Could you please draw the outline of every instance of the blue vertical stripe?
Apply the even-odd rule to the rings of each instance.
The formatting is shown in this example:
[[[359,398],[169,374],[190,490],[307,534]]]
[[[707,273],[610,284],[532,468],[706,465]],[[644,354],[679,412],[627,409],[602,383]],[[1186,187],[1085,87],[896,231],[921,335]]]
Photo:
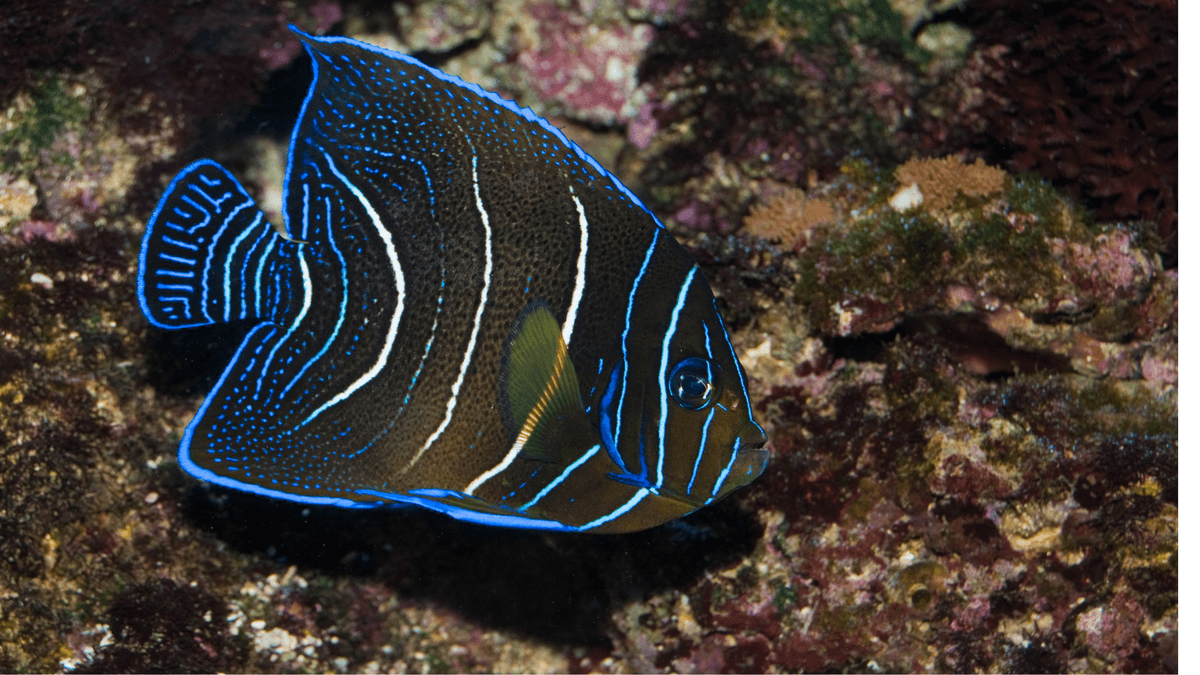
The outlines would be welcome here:
[[[660,396],[658,442],[659,449],[656,481],[655,487],[660,490],[664,483],[663,467],[665,462],[666,442],[666,423],[669,416],[668,399],[667,369],[670,349],[678,323],[679,316],[685,303],[691,285],[698,267],[694,263],[683,283],[675,304],[668,329],[662,342],[662,349],[659,376],[659,388]]]
[[[631,315],[636,296],[642,280],[647,270],[656,247],[660,230],[656,229],[651,243],[647,250],[642,264],[630,290],[625,317],[625,325],[622,335],[621,343],[623,367],[621,369],[622,377],[615,420],[616,422],[613,434],[614,447],[619,451],[624,402],[626,398],[628,374],[628,338],[631,327]],[[619,465],[625,470],[623,461],[618,461]]]
[[[709,413],[704,424],[701,438],[694,465],[692,474],[686,489],[686,493],[690,495],[705,451],[707,434],[717,408],[714,406],[710,406]]]

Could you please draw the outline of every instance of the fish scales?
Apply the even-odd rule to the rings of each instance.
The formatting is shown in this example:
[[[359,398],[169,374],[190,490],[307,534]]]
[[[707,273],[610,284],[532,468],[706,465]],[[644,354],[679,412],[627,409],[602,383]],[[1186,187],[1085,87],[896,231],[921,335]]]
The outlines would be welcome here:
[[[151,324],[171,330],[237,320],[257,321],[185,431],[178,454],[181,467],[197,478],[270,497],[346,507],[417,505],[481,524],[553,530],[624,532],[655,526],[710,503],[760,475],[769,458],[764,431],[754,420],[744,377],[702,271],[635,195],[554,127],[524,108],[406,56],[345,38],[309,36],[296,30],[311,57],[314,77],[292,134],[284,187],[284,226],[274,229],[231,173],[203,159],[184,169],[171,183],[148,224],[139,260],[139,301]]]

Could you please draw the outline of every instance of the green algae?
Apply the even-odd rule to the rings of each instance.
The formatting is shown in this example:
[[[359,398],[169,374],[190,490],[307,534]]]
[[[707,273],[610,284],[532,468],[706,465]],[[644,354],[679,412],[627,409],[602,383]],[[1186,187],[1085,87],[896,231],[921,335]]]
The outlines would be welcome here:
[[[87,112],[82,104],[68,93],[59,79],[47,77],[30,91],[32,106],[28,111],[17,115],[14,125],[0,135],[0,165],[9,170],[37,159],[41,151],[49,149],[57,138],[68,126],[83,122]],[[58,153],[52,157],[55,162],[68,162],[71,158],[64,153]]]
[[[1061,244],[1091,244],[1102,228],[1094,224],[1087,212],[1063,197],[1046,182],[1028,175],[1006,177],[1004,189],[1000,197],[958,194],[948,209],[933,213],[921,206],[901,213],[886,203],[898,187],[893,171],[883,170],[864,160],[852,159],[843,162],[837,186],[846,196],[850,216],[847,222],[815,228],[798,260],[799,279],[794,288],[794,299],[807,307],[813,321],[831,327],[837,302],[855,298],[901,311],[915,311],[937,294],[929,291],[954,282],[991,290],[1006,300],[1052,296],[1062,285]]]
[[[797,41],[802,46],[834,45],[845,41],[841,36],[845,34],[856,41],[897,44],[908,58],[923,66],[931,61],[932,53],[917,44],[904,28],[903,17],[885,0],[843,0],[837,3],[824,0],[752,0],[742,5],[739,10],[742,18],[747,21],[760,22],[773,15],[777,23],[786,29],[795,30],[802,35]],[[842,52],[847,48],[842,44]]]
[[[907,294],[942,283],[948,268],[960,259],[960,248],[943,226],[927,214],[901,214],[891,210],[881,210],[852,224],[845,230],[827,233],[817,245],[811,246],[800,256],[800,280],[795,289],[796,300],[809,306],[820,323],[831,319],[830,303],[822,300],[829,294],[888,298]]]
[[[781,616],[787,616],[798,603],[799,598],[795,590],[788,584],[781,581],[773,583],[774,593],[772,597],[772,602],[777,612]]]

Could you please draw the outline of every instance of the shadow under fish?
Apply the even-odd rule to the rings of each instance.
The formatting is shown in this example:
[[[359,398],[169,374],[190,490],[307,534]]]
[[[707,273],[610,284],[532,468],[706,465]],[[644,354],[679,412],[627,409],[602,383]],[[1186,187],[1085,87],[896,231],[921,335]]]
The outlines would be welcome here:
[[[703,273],[631,191],[545,120],[489,92],[399,54],[345,38],[298,34],[312,58],[314,77],[292,134],[284,187],[284,225],[274,228],[231,174],[213,161],[197,161],[174,178],[148,224],[141,250],[138,289],[141,307],[151,323],[166,330],[247,321],[252,327],[184,433],[177,458],[188,474],[220,485],[296,502],[357,508],[413,504],[479,524],[564,531],[625,532],[653,527],[711,503],[760,476],[769,458],[765,434],[753,417],[744,377]]]

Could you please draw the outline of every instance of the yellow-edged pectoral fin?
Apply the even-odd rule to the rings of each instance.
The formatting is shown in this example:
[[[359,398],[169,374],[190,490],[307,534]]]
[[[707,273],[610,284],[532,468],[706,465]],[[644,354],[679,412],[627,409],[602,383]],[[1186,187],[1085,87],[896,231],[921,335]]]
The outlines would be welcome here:
[[[545,301],[539,299],[531,303],[515,320],[501,358],[499,389],[500,405],[506,426],[515,442],[522,445],[522,456],[544,462],[561,462],[563,447],[577,445],[584,439],[575,437],[587,432],[588,425],[583,411],[575,368],[570,359],[560,326]]]

